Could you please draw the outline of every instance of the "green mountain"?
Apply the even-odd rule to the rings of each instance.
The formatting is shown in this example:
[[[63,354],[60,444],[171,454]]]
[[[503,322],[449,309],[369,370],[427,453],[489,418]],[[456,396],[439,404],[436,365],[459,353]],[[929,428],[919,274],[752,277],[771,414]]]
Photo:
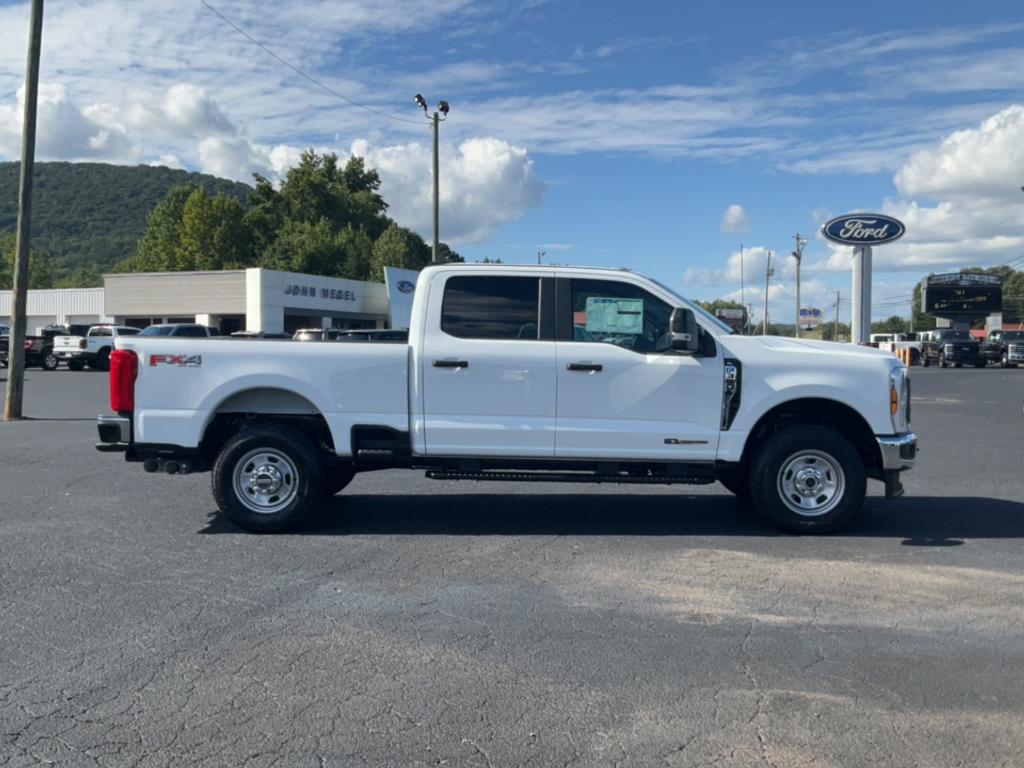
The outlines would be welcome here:
[[[225,193],[245,200],[253,190],[247,185],[217,177],[159,166],[125,166],[96,163],[43,162],[35,165],[32,223],[32,246],[50,256],[50,271],[58,282],[70,276],[108,272],[114,264],[134,253],[138,241],[145,230],[148,214],[173,186],[192,183],[204,187],[209,194]],[[19,162],[0,162],[0,236],[16,229]]]

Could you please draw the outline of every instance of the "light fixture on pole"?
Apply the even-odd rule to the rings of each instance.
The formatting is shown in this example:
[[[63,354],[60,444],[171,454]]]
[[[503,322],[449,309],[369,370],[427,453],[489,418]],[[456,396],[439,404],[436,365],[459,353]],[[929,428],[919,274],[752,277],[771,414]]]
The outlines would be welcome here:
[[[538,250],[537,255],[537,261],[538,265],[542,265],[542,260],[546,255],[546,251],[542,250]]]
[[[800,287],[800,271],[803,251],[808,241],[799,234],[793,236],[796,248],[791,254],[796,259],[796,315],[795,338],[800,338],[800,310],[801,306]]]
[[[437,108],[431,116],[428,109],[427,103],[421,94],[416,94],[415,102],[424,112],[431,121],[433,130],[433,233],[432,262],[436,263],[440,260],[438,255],[439,247],[439,123],[445,120],[450,110],[448,102],[443,100],[439,101]]]

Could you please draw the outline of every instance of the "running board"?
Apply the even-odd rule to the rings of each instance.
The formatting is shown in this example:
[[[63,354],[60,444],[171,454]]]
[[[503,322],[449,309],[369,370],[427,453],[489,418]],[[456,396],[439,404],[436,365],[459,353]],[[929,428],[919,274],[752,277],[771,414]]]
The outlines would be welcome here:
[[[518,471],[486,470],[473,472],[437,469],[426,470],[426,478],[438,480],[460,480],[518,482],[585,483],[651,484],[710,484],[716,481],[713,475],[690,474],[668,475],[662,474],[634,475],[614,473],[538,471]]]

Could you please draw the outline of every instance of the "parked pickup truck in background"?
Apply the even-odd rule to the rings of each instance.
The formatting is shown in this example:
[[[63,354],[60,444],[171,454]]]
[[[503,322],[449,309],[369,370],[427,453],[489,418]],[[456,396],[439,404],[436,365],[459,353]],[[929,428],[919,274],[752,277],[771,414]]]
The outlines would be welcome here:
[[[118,338],[140,334],[140,329],[126,326],[98,325],[89,328],[86,336],[69,335],[59,336],[54,339],[54,352],[58,360],[67,362],[69,369],[77,371],[87,366],[101,370],[107,370],[109,366],[109,359],[114,347],[114,341]]]
[[[922,365],[928,366],[934,363],[944,368],[948,366],[959,367],[963,365],[972,365],[976,367],[984,367],[986,363],[985,359],[982,355],[980,343],[972,337],[969,331],[963,330],[942,329],[931,331],[927,340],[922,343]]]
[[[921,361],[922,344],[916,333],[893,333],[891,334],[872,334],[870,338],[873,345],[880,349],[894,353],[900,349],[910,349],[910,365],[918,365]]]
[[[25,367],[38,367],[48,371],[56,370],[58,361],[53,352],[53,344],[50,337],[39,335],[26,335],[24,344],[25,362]],[[4,332],[0,333],[0,367],[7,367],[9,363],[9,328]]]
[[[890,354],[873,349],[821,341],[734,335],[729,327],[659,283],[627,271],[560,267],[450,264],[424,268],[416,286],[408,343],[300,344],[224,339],[212,344],[191,339],[120,337],[111,360],[111,416],[99,416],[99,451],[119,451],[148,470],[175,473],[212,470],[213,495],[224,516],[252,532],[282,530],[348,484],[357,472],[399,467],[425,470],[428,477],[445,480],[662,484],[720,482],[786,530],[811,533],[836,529],[862,508],[868,478],[884,481],[887,497],[902,493],[898,474],[914,465],[917,439],[910,429],[910,388],[907,368]]]
[[[1019,364],[1024,364],[1024,331],[1014,330],[1005,331],[1000,329],[990,331],[986,340],[981,343],[981,351],[987,362],[997,362],[1003,367],[1015,367]]]

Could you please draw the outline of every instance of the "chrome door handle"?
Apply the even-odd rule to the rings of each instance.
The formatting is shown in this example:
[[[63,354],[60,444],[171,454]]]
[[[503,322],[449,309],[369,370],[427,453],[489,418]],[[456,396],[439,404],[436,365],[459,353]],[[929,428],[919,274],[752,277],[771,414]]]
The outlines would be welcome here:
[[[440,360],[434,360],[432,363],[433,367],[442,368],[457,368],[455,369],[467,368],[469,364],[468,361],[463,360],[445,359]]]
[[[600,372],[603,370],[603,365],[598,363],[584,362],[575,362],[567,364],[567,370],[572,371],[577,371]]]

